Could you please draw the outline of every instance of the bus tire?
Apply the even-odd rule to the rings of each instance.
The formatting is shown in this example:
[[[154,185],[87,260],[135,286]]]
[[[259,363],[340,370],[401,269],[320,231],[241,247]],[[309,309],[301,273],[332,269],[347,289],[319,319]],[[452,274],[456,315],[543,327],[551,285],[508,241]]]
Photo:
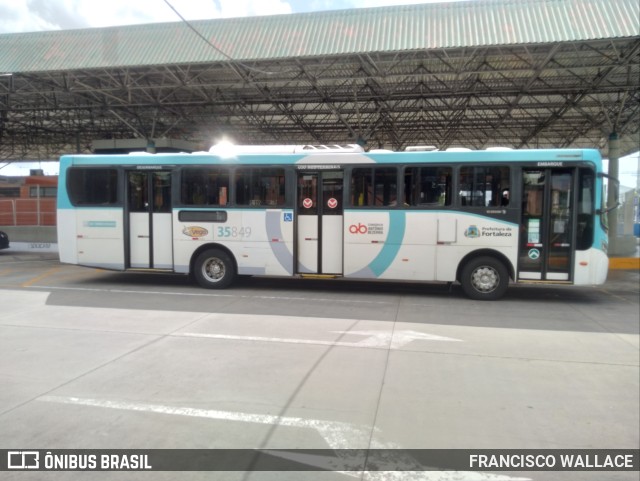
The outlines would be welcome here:
[[[480,257],[470,260],[462,269],[460,281],[464,292],[469,298],[476,300],[496,300],[502,297],[505,293],[509,284],[509,277],[508,270],[502,262],[492,257]]]
[[[235,266],[230,256],[222,250],[218,249],[208,249],[199,254],[196,259],[194,265],[194,276],[198,284],[202,287],[210,289],[222,289],[228,287],[236,277]]]

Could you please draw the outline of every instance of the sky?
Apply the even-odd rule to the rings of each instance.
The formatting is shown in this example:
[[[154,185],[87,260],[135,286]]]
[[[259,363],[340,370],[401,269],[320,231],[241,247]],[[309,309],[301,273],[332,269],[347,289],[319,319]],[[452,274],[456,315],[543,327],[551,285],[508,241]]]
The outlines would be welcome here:
[[[181,21],[179,17],[167,4],[168,1],[186,20],[210,19],[309,12],[317,11],[424,3],[432,3],[438,1],[459,1],[457,0],[0,0],[0,33],[11,33],[83,28],[89,28],[148,23]]]

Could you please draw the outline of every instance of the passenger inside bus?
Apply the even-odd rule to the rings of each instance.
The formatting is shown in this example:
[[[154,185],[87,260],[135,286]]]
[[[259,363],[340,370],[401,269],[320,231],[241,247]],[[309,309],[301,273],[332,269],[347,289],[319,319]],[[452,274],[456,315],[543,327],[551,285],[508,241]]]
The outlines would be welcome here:
[[[508,206],[509,204],[509,197],[510,193],[508,188],[503,190],[501,200],[501,206]]]

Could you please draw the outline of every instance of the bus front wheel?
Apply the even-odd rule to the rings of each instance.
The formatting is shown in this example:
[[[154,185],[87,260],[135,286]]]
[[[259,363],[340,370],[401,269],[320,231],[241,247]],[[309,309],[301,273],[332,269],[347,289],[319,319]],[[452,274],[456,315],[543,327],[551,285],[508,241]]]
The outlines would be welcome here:
[[[223,251],[218,249],[210,249],[199,254],[194,263],[194,276],[196,280],[201,287],[212,289],[220,289],[228,287],[233,281],[235,277],[235,266],[229,255]]]
[[[502,262],[492,257],[481,257],[470,260],[464,267],[462,271],[460,281],[464,292],[469,298],[477,300],[496,300],[502,297],[505,293],[508,287],[509,281],[509,277],[507,269]]]

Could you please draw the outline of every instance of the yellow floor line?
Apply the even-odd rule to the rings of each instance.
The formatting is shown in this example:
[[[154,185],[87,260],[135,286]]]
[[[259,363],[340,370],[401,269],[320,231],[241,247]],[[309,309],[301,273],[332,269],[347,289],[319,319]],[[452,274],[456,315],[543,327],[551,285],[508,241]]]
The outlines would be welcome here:
[[[55,267],[48,270],[42,274],[32,279],[21,284],[21,287],[28,287],[37,282],[53,274],[57,271],[61,269],[60,265],[59,267]]]

